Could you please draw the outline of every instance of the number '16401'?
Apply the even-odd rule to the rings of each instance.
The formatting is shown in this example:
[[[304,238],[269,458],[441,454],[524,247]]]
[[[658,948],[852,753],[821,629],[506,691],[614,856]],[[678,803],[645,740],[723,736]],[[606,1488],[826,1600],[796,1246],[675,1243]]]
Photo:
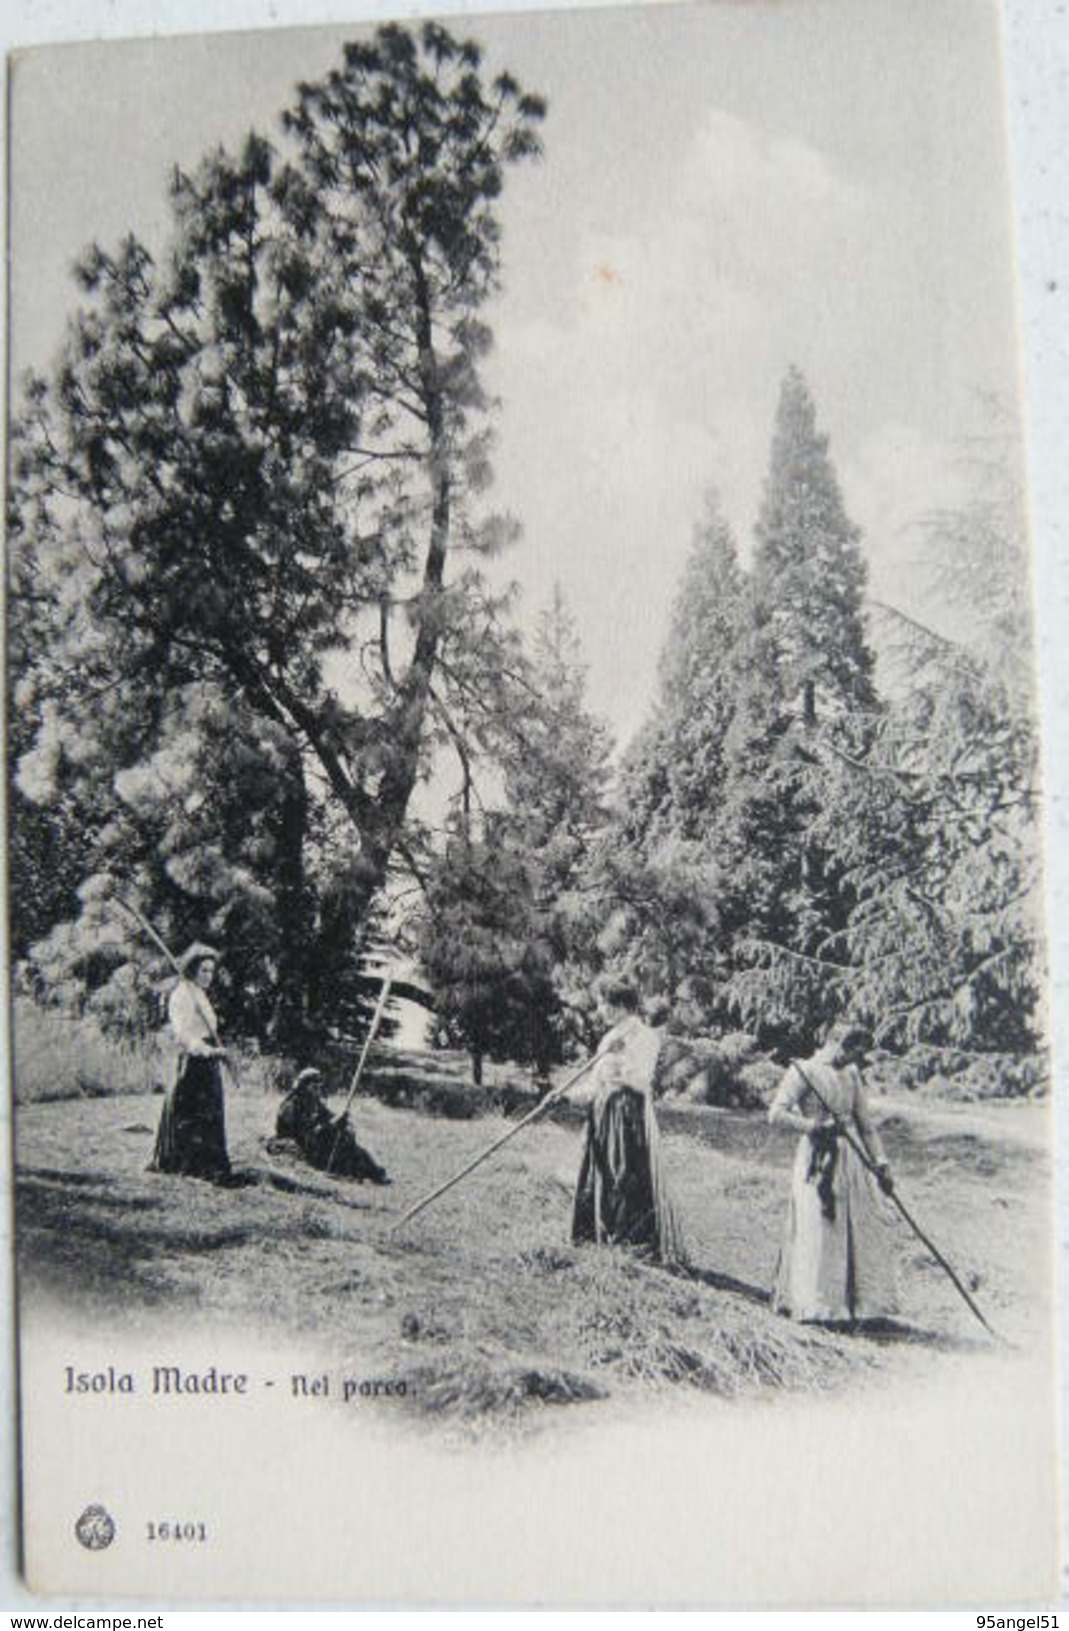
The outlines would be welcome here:
[[[149,1521],[146,1525],[146,1539],[150,1542],[161,1542],[170,1541],[202,1543],[208,1541],[208,1532],[206,1523],[202,1521],[167,1521],[157,1522]]]

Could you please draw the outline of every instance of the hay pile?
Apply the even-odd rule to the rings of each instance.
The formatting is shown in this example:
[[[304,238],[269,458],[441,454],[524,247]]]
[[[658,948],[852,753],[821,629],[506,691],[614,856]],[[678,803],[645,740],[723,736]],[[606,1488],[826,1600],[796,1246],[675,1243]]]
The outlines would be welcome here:
[[[695,1267],[672,1273],[623,1250],[571,1246],[568,1237],[579,1137],[565,1124],[538,1124],[401,1230],[401,1216],[509,1125],[499,1112],[473,1121],[420,1115],[367,1099],[358,1108],[359,1133],[397,1178],[389,1191],[267,1161],[262,1143],[275,1108],[271,1095],[246,1092],[228,1103],[232,1156],[250,1182],[236,1191],[147,1173],[159,1101],[86,1098],[19,1107],[19,1255],[23,1296],[91,1316],[121,1311],[124,1321],[246,1333],[295,1347],[306,1365],[333,1357],[351,1374],[407,1384],[389,1406],[391,1419],[442,1434],[510,1435],[567,1418],[591,1419],[656,1398],[772,1399],[785,1393],[819,1393],[910,1363],[910,1346],[972,1341],[975,1335],[951,1286],[907,1240],[899,1243],[909,1326],[883,1340],[799,1326],[772,1314],[768,1304],[793,1148],[752,1117],[691,1106],[664,1111],[664,1154]],[[986,1302],[1007,1328],[1022,1300],[1022,1263],[1045,1263],[1044,1130],[1033,1107],[1017,1106],[1012,1115],[940,1110],[904,1125],[885,1117],[885,1130],[920,1213],[953,1260],[982,1276]],[[974,1224],[995,1205],[1006,1214],[1006,1230],[980,1235]]]
[[[670,1274],[623,1254],[585,1253],[577,1267],[581,1290],[575,1305],[574,1340],[594,1372],[609,1370],[647,1386],[682,1384],[731,1399],[766,1389],[825,1389],[838,1385],[867,1356],[845,1349],[842,1339],[824,1331],[792,1325],[775,1315],[753,1295],[723,1289],[692,1276]]]
[[[686,1388],[730,1399],[790,1390],[822,1391],[837,1387],[860,1368],[880,1363],[877,1353],[832,1333],[795,1326],[772,1314],[758,1294],[727,1290],[687,1274],[669,1272],[630,1254],[593,1248],[538,1248],[486,1264],[461,1305],[407,1309],[402,1318],[403,1336],[421,1349],[405,1372],[407,1409],[424,1421],[434,1417],[445,1429],[492,1435],[535,1426],[546,1408]]]

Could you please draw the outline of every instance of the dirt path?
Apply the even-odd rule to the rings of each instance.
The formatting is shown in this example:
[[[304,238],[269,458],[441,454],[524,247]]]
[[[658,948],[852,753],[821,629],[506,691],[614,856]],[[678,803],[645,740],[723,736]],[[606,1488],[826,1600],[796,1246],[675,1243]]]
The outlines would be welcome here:
[[[272,1159],[262,1145],[273,1119],[274,1102],[250,1092],[229,1097],[231,1157],[257,1181],[232,1191],[146,1172],[161,1100],[148,1096],[23,1106],[17,1116],[20,1287],[28,1309],[62,1304],[104,1318],[114,1313],[147,1329],[173,1320],[309,1338],[379,1374],[407,1378],[407,1411],[480,1430],[487,1420],[531,1419],[531,1406],[620,1398],[680,1384],[729,1397],[774,1388],[828,1388],[868,1375],[905,1373],[952,1353],[984,1352],[985,1337],[951,1286],[904,1228],[895,1225],[901,1273],[903,1324],[885,1337],[849,1337],[793,1326],[768,1310],[794,1143],[752,1115],[667,1107],[662,1118],[665,1161],[686,1233],[693,1272],[674,1276],[618,1252],[572,1247],[567,1236],[580,1137],[576,1125],[538,1124],[404,1230],[392,1228],[402,1213],[508,1125],[500,1115],[448,1121],[364,1099],[357,1108],[358,1135],[396,1180],[386,1190],[354,1185]],[[904,1197],[1006,1336],[1026,1347],[1046,1327],[1052,1244],[1049,1214],[1048,1112],[1037,1105],[932,1108],[912,1103],[882,1107],[885,1137]]]

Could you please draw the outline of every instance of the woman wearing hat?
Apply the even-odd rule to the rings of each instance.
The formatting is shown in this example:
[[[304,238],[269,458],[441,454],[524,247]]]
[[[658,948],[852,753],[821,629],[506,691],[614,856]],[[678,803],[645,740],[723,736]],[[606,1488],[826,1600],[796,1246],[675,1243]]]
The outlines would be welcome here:
[[[789,1066],[769,1109],[769,1121],[802,1133],[794,1163],[786,1229],[772,1295],[773,1308],[797,1320],[838,1324],[885,1318],[896,1311],[895,1277],[880,1190],[891,1192],[892,1182],[884,1148],[871,1119],[860,1070],[871,1043],[868,1033],[855,1026],[840,1026],[811,1060]],[[843,1129],[868,1153],[875,1176],[843,1134]]]
[[[231,1171],[226,1142],[221,1061],[227,1054],[218,1041],[216,1017],[208,996],[220,957],[215,948],[195,941],[178,961],[181,977],[171,994],[168,1006],[169,1021],[178,1047],[175,1076],[163,1106],[150,1170],[216,1180],[228,1179]]]
[[[303,1158],[316,1168],[333,1174],[382,1185],[391,1183],[387,1173],[357,1141],[347,1115],[339,1119],[332,1116],[323,1100],[323,1078],[317,1069],[307,1068],[302,1070],[280,1106],[276,1124],[276,1142],[293,1144]]]

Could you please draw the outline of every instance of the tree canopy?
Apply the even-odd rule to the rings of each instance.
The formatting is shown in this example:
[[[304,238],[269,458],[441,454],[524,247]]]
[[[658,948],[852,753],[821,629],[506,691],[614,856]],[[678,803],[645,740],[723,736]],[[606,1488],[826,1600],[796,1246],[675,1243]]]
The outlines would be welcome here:
[[[817,429],[815,407],[801,371],[789,368],[781,389],[760,516],[756,525],[755,592],[766,608],[770,632],[777,646],[786,696],[799,698],[805,720],[816,721],[819,692],[832,710],[863,707],[873,702],[873,657],[866,640],[863,606],[867,574],[860,546],[861,532],[846,515],[826,436]]]
[[[542,1078],[578,1036],[590,1043],[591,984],[603,961],[598,939],[601,923],[594,868],[595,846],[605,824],[610,745],[607,730],[584,707],[585,668],[574,627],[558,585],[539,621],[526,669],[525,709],[497,754],[504,784],[500,807],[477,812],[465,801],[446,849],[433,870],[423,928],[422,953],[449,1034],[471,1051],[478,1076],[483,1055],[533,1064]]]
[[[283,1046],[325,1024],[349,1030],[361,1021],[360,949],[381,934],[402,865],[421,894],[414,921],[445,1034],[471,1052],[548,1066],[593,1037],[592,985],[603,970],[625,972],[694,1027],[721,1034],[740,1027],[781,1055],[811,1046],[837,1017],[864,1020],[888,1050],[1018,1060],[1040,1045],[1035,768],[1024,530],[1019,492],[991,448],[973,464],[973,496],[957,510],[925,517],[919,535],[933,590],[956,614],[939,629],[869,599],[865,556],[806,379],[787,370],[771,428],[768,471],[748,557],[710,493],[680,580],[649,717],[614,769],[607,730],[587,712],[580,642],[559,590],[528,641],[484,565],[517,531],[489,505],[493,406],[483,385],[488,303],[501,279],[500,195],[512,168],[537,156],[544,104],[506,73],[488,74],[478,46],[430,23],[415,31],[392,25],[346,47],[334,71],[298,89],[273,141],[258,133],[171,176],[169,241],[89,247],[77,269],[82,301],[53,372],[27,379],[13,434],[9,480],[13,949],[39,996],[88,1003],[117,1024],[144,1023],[156,992],[108,898],[117,878],[173,941],[208,934],[224,947],[232,1025]],[[416,819],[414,795],[445,749],[460,764],[461,794],[437,833]]]
[[[509,524],[477,508],[488,478],[489,412],[479,368],[492,337],[480,315],[501,270],[497,204],[509,167],[536,154],[544,104],[505,73],[485,76],[479,47],[429,23],[416,32],[392,25],[344,49],[342,64],[320,83],[301,86],[276,145],[253,133],[236,155],[219,150],[171,182],[172,241],[158,258],[132,236],[113,251],[93,245],[78,268],[85,299],[53,377],[29,381],[11,460],[12,620],[17,629],[15,706],[22,716],[18,797],[43,807],[72,798],[84,814],[82,876],[125,855],[133,880],[170,925],[222,928],[266,884],[297,981],[322,923],[304,854],[316,804],[343,811],[349,829],[341,936],[349,943],[404,839],[406,816],[433,734],[434,686],[445,709],[452,689],[478,692],[509,639],[477,561],[509,536]],[[228,799],[255,817],[255,831],[235,835]],[[249,844],[260,846],[252,884],[241,874]]]
[[[836,1017],[864,1021],[891,1052],[915,1050],[946,1069],[980,1063],[1027,1087],[1036,1070],[1020,1064],[1040,1045],[1041,947],[1036,893],[1039,861],[1023,515],[1008,453],[988,443],[972,461],[973,496],[961,509],[924,517],[919,532],[933,603],[953,607],[959,633],[946,634],[867,598],[861,534],[846,515],[830,453],[805,380],[791,368],[780,393],[752,567],[744,572],[727,528],[711,507],[685,567],[661,666],[659,695],[646,725],[626,756],[602,873],[612,911],[608,953],[653,995],[668,997],[692,1027],[721,1032],[741,1024],[778,1052],[812,1047]]]

